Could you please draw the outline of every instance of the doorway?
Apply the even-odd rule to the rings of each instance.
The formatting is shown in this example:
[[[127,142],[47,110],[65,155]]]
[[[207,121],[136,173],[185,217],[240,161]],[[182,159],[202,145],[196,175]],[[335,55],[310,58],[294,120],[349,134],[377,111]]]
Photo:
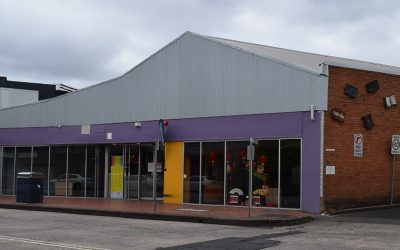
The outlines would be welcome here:
[[[110,197],[118,199],[152,199],[153,195],[153,166],[154,144],[150,143],[146,144],[110,145],[109,165]],[[164,179],[163,166],[164,162],[161,157],[158,157],[157,167],[156,194],[157,198],[163,198],[163,187]]]

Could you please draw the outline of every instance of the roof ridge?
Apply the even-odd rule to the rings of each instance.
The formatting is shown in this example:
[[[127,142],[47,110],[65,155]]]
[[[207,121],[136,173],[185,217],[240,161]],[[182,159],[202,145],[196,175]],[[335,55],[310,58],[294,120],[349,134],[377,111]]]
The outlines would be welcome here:
[[[209,41],[220,44],[220,45],[229,47],[230,48],[241,51],[245,53],[265,59],[295,69],[312,74],[316,75],[320,75],[322,74],[318,71],[317,71],[300,66],[286,60],[283,60],[279,58],[269,55],[267,55],[255,52],[248,49],[233,45],[219,40],[224,38],[218,38],[199,34],[188,31],[187,33],[206,40]]]
[[[218,37],[210,36],[205,36],[212,39],[225,40],[234,42],[247,44],[276,49],[282,50],[295,52],[310,55],[321,56],[331,58],[343,60],[346,60],[355,62],[372,64],[374,65],[388,67],[399,69],[400,69],[400,66],[396,66],[387,64],[379,63],[368,61],[343,57],[315,53],[313,52],[309,52],[297,50],[273,46],[257,43],[243,41],[232,39]]]

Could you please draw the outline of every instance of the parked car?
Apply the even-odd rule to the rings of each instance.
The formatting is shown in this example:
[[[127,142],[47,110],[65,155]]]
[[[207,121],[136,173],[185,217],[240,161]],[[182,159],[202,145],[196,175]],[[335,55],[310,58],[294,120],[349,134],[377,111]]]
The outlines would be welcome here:
[[[223,198],[223,191],[224,187],[223,184],[223,180],[219,181],[220,180],[214,180],[207,176],[201,176],[194,175],[196,176],[191,176],[185,180],[185,189],[190,192],[185,192],[185,200],[195,203],[198,202],[200,182],[201,179],[202,200],[208,203],[219,203]]]
[[[65,194],[65,183],[67,179],[68,185],[68,195],[73,196],[83,196],[84,194],[85,181],[85,177],[79,174],[75,174],[71,173],[73,174],[65,174],[61,175],[56,178],[52,179],[51,178],[49,182],[50,188],[50,194],[55,195],[61,195]],[[86,178],[86,186],[87,190],[92,189],[94,184],[92,179],[90,178]]]

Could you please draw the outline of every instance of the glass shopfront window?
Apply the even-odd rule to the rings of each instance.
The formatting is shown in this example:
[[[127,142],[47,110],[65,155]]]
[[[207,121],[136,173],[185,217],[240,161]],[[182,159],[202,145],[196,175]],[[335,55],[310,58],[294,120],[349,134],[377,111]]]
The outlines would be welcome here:
[[[4,147],[3,150],[3,157],[2,162],[3,160],[2,181],[2,194],[11,195],[13,194],[14,188],[14,172],[15,148],[13,147]]]
[[[20,172],[31,172],[31,163],[32,147],[17,147],[16,150],[17,150],[16,157],[16,174],[18,174]]]
[[[250,143],[246,141],[240,141],[236,142],[226,142],[226,169],[227,179],[226,187],[227,185],[226,194],[226,203],[232,205],[246,205],[246,198],[248,194],[248,174],[247,147]]]
[[[49,158],[49,147],[47,146],[45,147],[34,147],[32,157],[33,157],[32,162],[32,171],[41,173],[43,176],[43,193],[44,195],[48,195],[48,178]]]
[[[185,143],[184,148],[184,177],[184,195],[183,199],[184,203],[199,203],[200,176],[200,143],[194,142],[196,143]]]
[[[263,140],[259,141],[255,148],[255,155],[253,163],[252,176],[253,206],[278,207],[279,183],[278,184],[279,168],[279,140]]]
[[[228,141],[226,142],[195,142],[185,143],[184,166],[184,203],[219,204],[224,204],[224,185],[225,183],[225,204],[232,205],[248,205],[249,176],[250,168],[247,158],[247,147],[250,141]],[[251,171],[252,191],[252,207],[267,207],[300,208],[301,166],[301,139],[277,139],[275,140],[259,140],[255,148],[255,153]],[[226,182],[224,183],[224,165],[226,170]]]
[[[139,164],[140,156],[139,158],[140,149],[139,145],[129,145],[131,146],[126,146],[125,151],[126,151],[125,156],[125,181],[126,179],[125,186],[125,192],[126,198],[131,199],[138,199],[139,181]]]
[[[87,146],[87,170],[86,197],[103,197],[104,191],[104,146],[102,145],[96,146]]]
[[[68,168],[67,183],[68,181],[67,192],[68,196],[76,196],[81,197],[85,196],[85,185],[93,186],[93,179],[86,179],[85,169],[86,157],[86,146],[68,146]]]
[[[124,165],[123,167],[124,161],[123,163],[124,146],[122,145],[110,145],[110,155],[108,164],[109,168],[109,183],[110,187],[109,188],[110,196],[111,198],[122,199],[123,197],[123,185]]]
[[[203,142],[202,145],[202,156],[201,183],[201,204],[224,204],[224,154],[225,142]]]
[[[280,144],[281,152],[280,177],[281,192],[280,190],[280,206],[286,208],[300,208],[300,200],[301,166],[301,140],[297,139],[285,139],[281,141],[281,146]]]
[[[67,155],[67,146],[51,146],[50,149],[50,176],[49,187],[51,196],[66,196],[66,177]]]

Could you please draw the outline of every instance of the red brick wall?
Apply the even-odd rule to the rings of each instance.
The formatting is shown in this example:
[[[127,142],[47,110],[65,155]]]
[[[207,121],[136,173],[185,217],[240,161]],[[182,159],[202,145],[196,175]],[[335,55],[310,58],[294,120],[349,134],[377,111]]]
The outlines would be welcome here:
[[[336,167],[336,175],[325,175],[324,167],[324,193],[323,202],[326,210],[374,205],[389,204],[390,200],[392,173],[392,163],[393,159],[390,153],[391,134],[400,134],[400,76],[331,66],[329,67],[328,110],[325,114],[324,139],[324,166],[331,165]],[[354,158],[353,153],[353,133],[362,133],[364,138],[362,158]],[[356,86],[359,92],[359,97],[353,99],[344,94],[344,87],[346,83]],[[338,108],[345,112],[345,120],[342,124],[331,118],[329,113],[334,108]],[[383,104],[383,98],[395,93],[399,105],[386,109]],[[368,131],[364,128],[361,116],[371,113],[375,125],[373,129]],[[373,94],[367,94],[365,84],[373,80],[379,80],[380,89]],[[398,165],[395,192],[395,201],[400,202],[400,163]],[[335,152],[327,152],[325,148],[335,149]],[[400,156],[396,160],[400,162]]]

